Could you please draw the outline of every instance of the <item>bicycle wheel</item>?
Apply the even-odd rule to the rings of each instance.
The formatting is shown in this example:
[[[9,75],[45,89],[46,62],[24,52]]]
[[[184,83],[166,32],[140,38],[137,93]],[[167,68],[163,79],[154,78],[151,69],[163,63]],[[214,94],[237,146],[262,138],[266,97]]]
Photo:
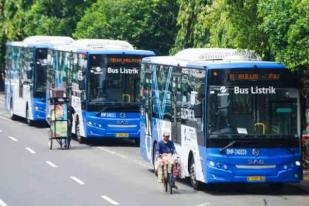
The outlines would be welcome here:
[[[173,192],[173,177],[172,173],[168,173],[168,188],[171,195]]]

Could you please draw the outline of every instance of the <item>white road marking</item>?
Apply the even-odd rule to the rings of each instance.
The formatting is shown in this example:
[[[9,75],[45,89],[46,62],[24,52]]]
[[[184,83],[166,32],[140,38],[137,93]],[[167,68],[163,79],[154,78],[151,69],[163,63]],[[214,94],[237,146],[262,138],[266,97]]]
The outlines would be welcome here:
[[[2,133],[2,130],[0,130],[0,133]]]
[[[9,121],[12,120],[6,117],[0,116],[0,119],[7,120],[5,121]],[[1,206],[1,205],[0,204],[0,206]]]
[[[36,154],[36,152],[32,149],[28,147],[24,148],[31,153],[34,154]]]
[[[109,153],[112,154],[116,154],[116,152],[109,149],[107,149],[103,147],[98,147],[99,149]]]
[[[46,163],[50,166],[54,168],[57,168],[58,166],[50,161],[46,161]]]
[[[198,206],[211,206],[213,204],[209,202],[206,202],[201,204],[195,205]]]
[[[8,206],[4,201],[0,199],[0,206]]]
[[[118,205],[120,204],[109,197],[105,195],[103,195],[100,197],[113,205]]]
[[[81,180],[74,176],[71,176],[69,177],[77,183],[81,185],[82,185],[86,184]]]
[[[8,138],[15,142],[19,141],[18,140],[17,138],[10,136],[8,136]]]

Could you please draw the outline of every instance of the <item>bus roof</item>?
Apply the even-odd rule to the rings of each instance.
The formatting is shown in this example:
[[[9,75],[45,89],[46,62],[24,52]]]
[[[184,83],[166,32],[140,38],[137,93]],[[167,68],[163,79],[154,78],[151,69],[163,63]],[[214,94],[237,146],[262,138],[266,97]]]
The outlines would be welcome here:
[[[243,68],[245,69],[256,68],[281,69],[286,67],[279,62],[275,62],[261,61],[259,56],[252,51],[244,50],[212,48],[197,48],[195,49],[186,49],[178,53],[174,56],[166,56],[148,57],[143,59],[141,63],[147,63],[177,66],[194,68],[205,69],[224,69]]]
[[[52,47],[56,45],[63,45],[70,44],[74,41],[72,38],[63,36],[31,36],[26,38],[22,41],[20,41],[10,42],[6,44],[9,46],[28,47],[43,48],[47,48]]]
[[[83,53],[88,54],[118,54],[139,55],[154,55],[156,54],[152,51],[146,50],[135,50],[132,45],[125,41],[118,40],[100,39],[82,39],[74,41],[72,44],[66,45],[58,45],[54,47],[51,48],[55,50],[66,51],[67,51]]]

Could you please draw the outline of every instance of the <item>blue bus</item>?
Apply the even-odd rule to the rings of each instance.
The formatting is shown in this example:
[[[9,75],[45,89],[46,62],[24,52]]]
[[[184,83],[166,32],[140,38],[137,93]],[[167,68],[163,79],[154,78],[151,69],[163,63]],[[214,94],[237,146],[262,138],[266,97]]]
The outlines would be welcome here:
[[[48,60],[49,64],[47,94],[63,95],[70,98],[72,106],[76,112],[73,123],[72,129],[72,133],[76,135],[78,141],[82,143],[89,138],[119,138],[132,139],[139,143],[140,131],[139,123],[140,119],[139,108],[139,82],[141,61],[143,57],[153,56],[155,52],[143,50],[135,50],[132,45],[127,42],[118,40],[94,39],[82,39],[76,41],[70,45],[55,47],[50,49],[48,55]]]
[[[284,183],[298,183],[302,178],[300,139],[300,97],[297,76],[280,63],[261,61],[253,57],[250,52],[242,52],[231,49],[185,49],[174,56],[164,57],[149,57],[143,59],[141,73],[141,124],[140,151],[143,158],[154,165],[156,154],[155,150],[157,143],[161,140],[163,132],[170,132],[178,153],[181,159],[184,176],[189,177],[193,188],[198,189],[201,183],[268,183],[272,186],[278,187]]]
[[[30,126],[34,121],[45,121],[45,103],[47,59],[47,52],[48,48],[54,45],[70,44],[74,40],[70,37],[48,36],[31,36],[19,42],[11,42],[7,43],[5,77],[5,81],[6,107],[10,112],[11,119],[15,119],[16,115],[25,118]]]

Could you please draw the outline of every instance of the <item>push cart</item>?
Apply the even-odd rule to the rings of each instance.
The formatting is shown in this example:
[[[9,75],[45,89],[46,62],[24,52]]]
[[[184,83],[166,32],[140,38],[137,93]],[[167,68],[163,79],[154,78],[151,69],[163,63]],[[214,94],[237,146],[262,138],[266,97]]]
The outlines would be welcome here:
[[[52,150],[54,141],[58,142],[60,146],[60,148],[69,149],[68,138],[68,117],[67,113],[68,107],[68,98],[64,97],[53,97],[51,98],[50,99],[50,129],[49,146],[50,150]]]

